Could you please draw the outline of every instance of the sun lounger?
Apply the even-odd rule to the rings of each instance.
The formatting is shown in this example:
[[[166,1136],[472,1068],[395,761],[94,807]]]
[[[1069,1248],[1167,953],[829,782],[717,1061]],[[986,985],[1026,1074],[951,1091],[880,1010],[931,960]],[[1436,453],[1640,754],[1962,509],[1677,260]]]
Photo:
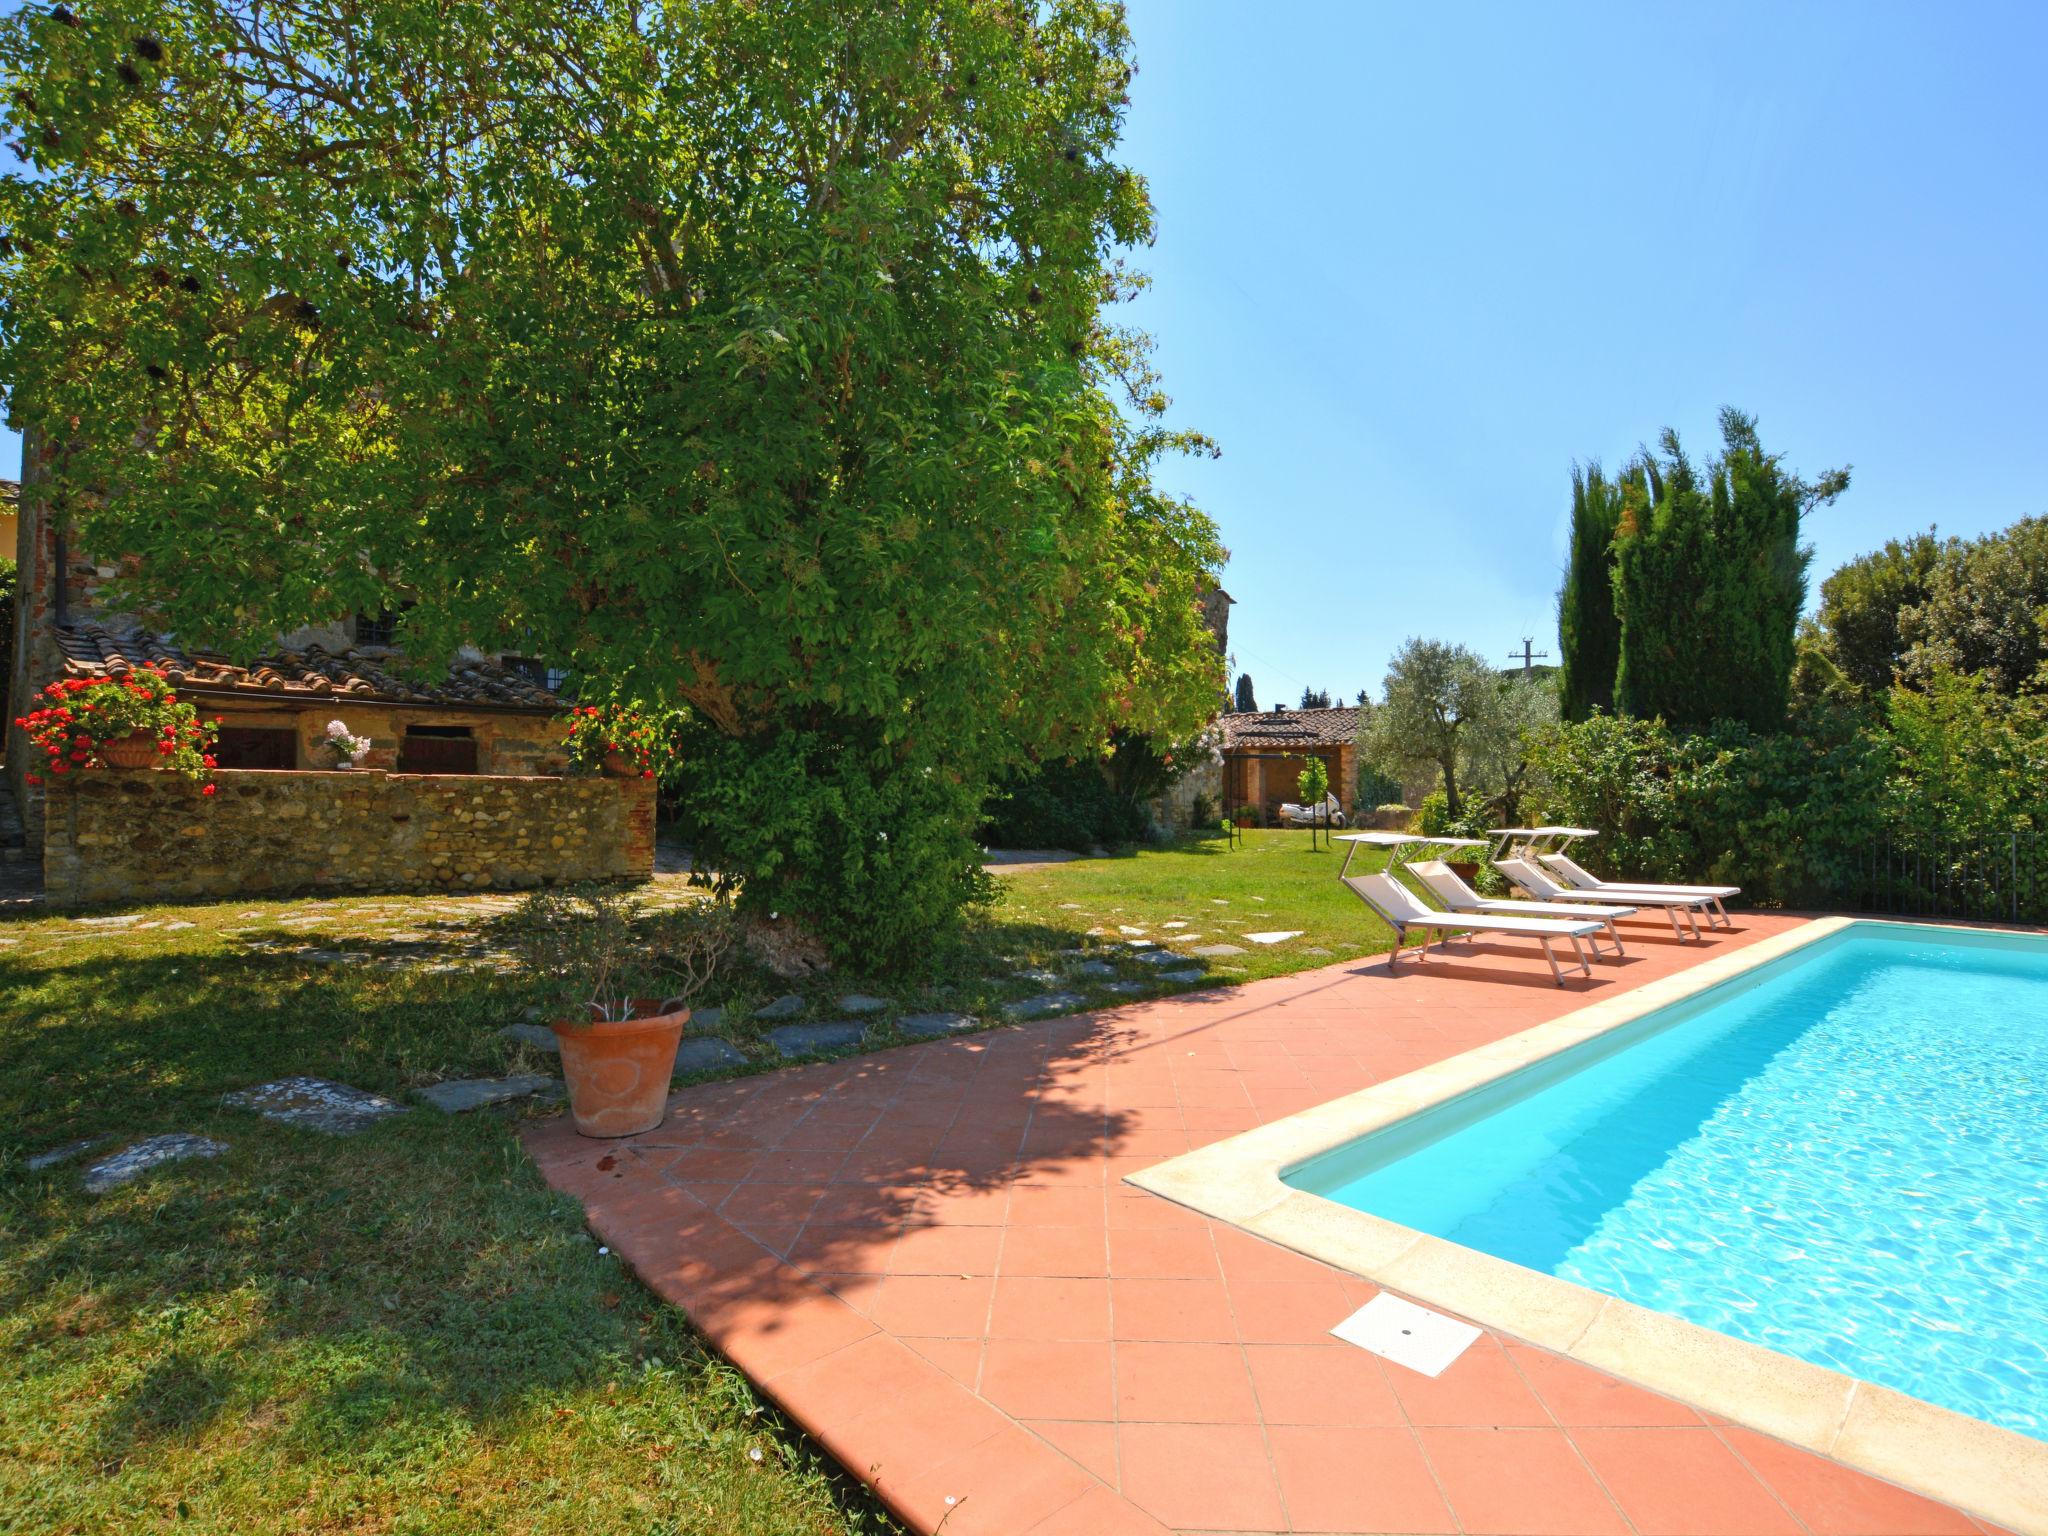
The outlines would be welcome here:
[[[1560,938],[1571,942],[1579,970],[1590,978],[1590,963],[1579,940],[1597,935],[1602,925],[1594,921],[1442,913],[1426,907],[1412,892],[1384,873],[1343,878],[1343,883],[1395,931],[1395,944],[1388,961],[1389,970],[1394,970],[1403,943],[1412,929],[1424,934],[1420,958],[1425,959],[1432,935],[1467,937],[1479,934],[1536,938],[1540,942],[1558,986],[1565,982],[1551,943]]]
[[[1454,913],[1589,920],[1601,924],[1617,958],[1625,954],[1614,923],[1620,918],[1633,915],[1637,908],[1625,905],[1548,903],[1543,901],[1489,899],[1480,895],[1443,861],[1419,861],[1408,863],[1406,867],[1447,910]],[[1593,941],[1596,955],[1598,943],[1597,935]]]
[[[1574,890],[1561,886],[1533,861],[1519,858],[1500,858],[1493,865],[1517,888],[1539,901],[1547,903],[1588,903],[1664,909],[1670,919],[1674,932],[1682,941],[1686,936],[1678,921],[1682,911],[1694,939],[1700,938],[1696,913],[1711,908],[1713,897],[1663,894],[1634,891],[1624,893]]]
[[[1697,885],[1636,882],[1606,882],[1585,870],[1564,853],[1540,854],[1541,862],[1562,878],[1567,886],[1578,892],[1611,894],[1620,897],[1641,893],[1646,894],[1676,895],[1711,898],[1711,906],[1704,909],[1715,926],[1733,928],[1722,903],[1724,899],[1740,895],[1741,887],[1731,885]]]

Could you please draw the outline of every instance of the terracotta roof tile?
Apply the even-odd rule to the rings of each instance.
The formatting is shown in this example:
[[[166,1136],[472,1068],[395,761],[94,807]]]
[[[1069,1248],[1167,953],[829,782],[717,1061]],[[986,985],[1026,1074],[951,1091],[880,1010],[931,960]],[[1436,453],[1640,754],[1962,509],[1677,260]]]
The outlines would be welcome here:
[[[1353,741],[1358,731],[1360,710],[1354,707],[1226,714],[1220,717],[1226,751],[1232,748],[1256,749],[1266,747],[1341,745]]]
[[[559,697],[511,669],[491,661],[457,662],[441,681],[423,682],[386,669],[396,658],[353,649],[337,654],[315,644],[299,650],[280,650],[241,667],[214,653],[183,650],[171,636],[138,630],[121,632],[88,621],[58,628],[56,635],[69,676],[117,676],[139,665],[155,663],[179,688],[311,702],[324,699],[559,712],[569,707]]]

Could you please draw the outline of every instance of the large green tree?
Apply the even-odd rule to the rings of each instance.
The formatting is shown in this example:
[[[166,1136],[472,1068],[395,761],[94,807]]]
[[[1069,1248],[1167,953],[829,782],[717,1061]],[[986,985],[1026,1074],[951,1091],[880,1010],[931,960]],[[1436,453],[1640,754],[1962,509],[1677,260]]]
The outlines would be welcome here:
[[[1850,473],[1844,468],[1807,483],[1762,448],[1753,418],[1731,408],[1721,412],[1722,454],[1700,470],[1687,459],[1674,430],[1662,434],[1662,456],[1645,476],[1651,499],[1639,506],[1627,496],[1615,541],[1615,607],[1622,628],[1615,690],[1617,708],[1630,715],[1663,718],[1680,730],[1700,729],[1718,720],[1738,720],[1758,730],[1776,731],[1784,726],[1810,550],[1799,542],[1802,515],[1846,490]]]
[[[1902,624],[1902,615],[1926,600],[1935,568],[1943,556],[1944,544],[1931,532],[1888,541],[1881,549],[1845,563],[1822,582],[1820,605],[1815,620],[1824,654],[1844,678],[1865,693],[1880,694],[1891,687],[1909,646]]]
[[[57,449],[41,493],[91,548],[141,557],[136,595],[186,635],[246,652],[305,622],[404,607],[406,647],[426,659],[466,644],[544,653],[643,700],[687,703],[700,723],[684,778],[702,794],[707,842],[753,904],[806,911],[838,949],[909,955],[976,889],[970,829],[990,776],[1035,754],[1101,750],[1110,725],[1182,737],[1214,707],[1215,653],[1197,599],[1222,559],[1211,523],[1152,483],[1159,455],[1207,445],[1166,429],[1144,338],[1107,322],[1103,307],[1137,287],[1118,254],[1153,231],[1144,184],[1114,157],[1133,63],[1121,8],[1104,0],[588,0],[383,0],[371,6],[237,0],[106,0],[88,7],[20,10],[0,26],[6,126],[29,165],[0,184],[0,372],[12,418],[44,427]]]
[[[1909,682],[1923,688],[1939,670],[1975,674],[1999,692],[2013,695],[2034,682],[2048,656],[2048,517],[2028,517],[2001,531],[1966,541],[1949,541],[1928,567],[1918,600],[1902,603],[1897,612],[1898,638],[1904,648],[1900,667]]]

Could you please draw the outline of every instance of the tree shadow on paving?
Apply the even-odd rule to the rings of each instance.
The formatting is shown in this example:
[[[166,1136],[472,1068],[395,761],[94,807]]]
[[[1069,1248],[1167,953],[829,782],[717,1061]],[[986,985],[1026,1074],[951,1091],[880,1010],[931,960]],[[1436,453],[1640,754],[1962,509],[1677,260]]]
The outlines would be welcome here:
[[[752,1369],[775,1355],[777,1335],[832,1325],[817,1309],[825,1289],[893,1334],[982,1336],[1008,1199],[1020,1189],[1039,1204],[1054,1234],[1022,1241],[1071,1247],[1042,1260],[1044,1274],[1105,1275],[1106,1220],[1095,1202],[1116,1197],[1124,1161],[1164,1159],[1178,1149],[1145,1140],[1175,1102],[1165,1063],[1132,1066],[1122,1053],[1152,1038],[1102,1018],[1058,1020],[690,1090],[678,1096],[665,1126],[612,1147],[581,1143],[557,1125],[531,1135],[535,1155],[560,1186],[587,1202],[593,1225],[631,1259],[651,1285],[685,1307],[711,1336]],[[1157,1111],[1113,1106],[1112,1064],[1156,1083]]]

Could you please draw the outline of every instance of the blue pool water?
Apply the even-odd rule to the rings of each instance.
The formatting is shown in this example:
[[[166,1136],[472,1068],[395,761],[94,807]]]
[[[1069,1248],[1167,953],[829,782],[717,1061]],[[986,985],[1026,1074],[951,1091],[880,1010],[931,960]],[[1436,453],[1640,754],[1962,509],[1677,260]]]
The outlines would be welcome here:
[[[1744,977],[1318,1159],[1287,1176],[1294,1186],[1478,1250],[2048,1440],[2048,940],[1859,923]]]

